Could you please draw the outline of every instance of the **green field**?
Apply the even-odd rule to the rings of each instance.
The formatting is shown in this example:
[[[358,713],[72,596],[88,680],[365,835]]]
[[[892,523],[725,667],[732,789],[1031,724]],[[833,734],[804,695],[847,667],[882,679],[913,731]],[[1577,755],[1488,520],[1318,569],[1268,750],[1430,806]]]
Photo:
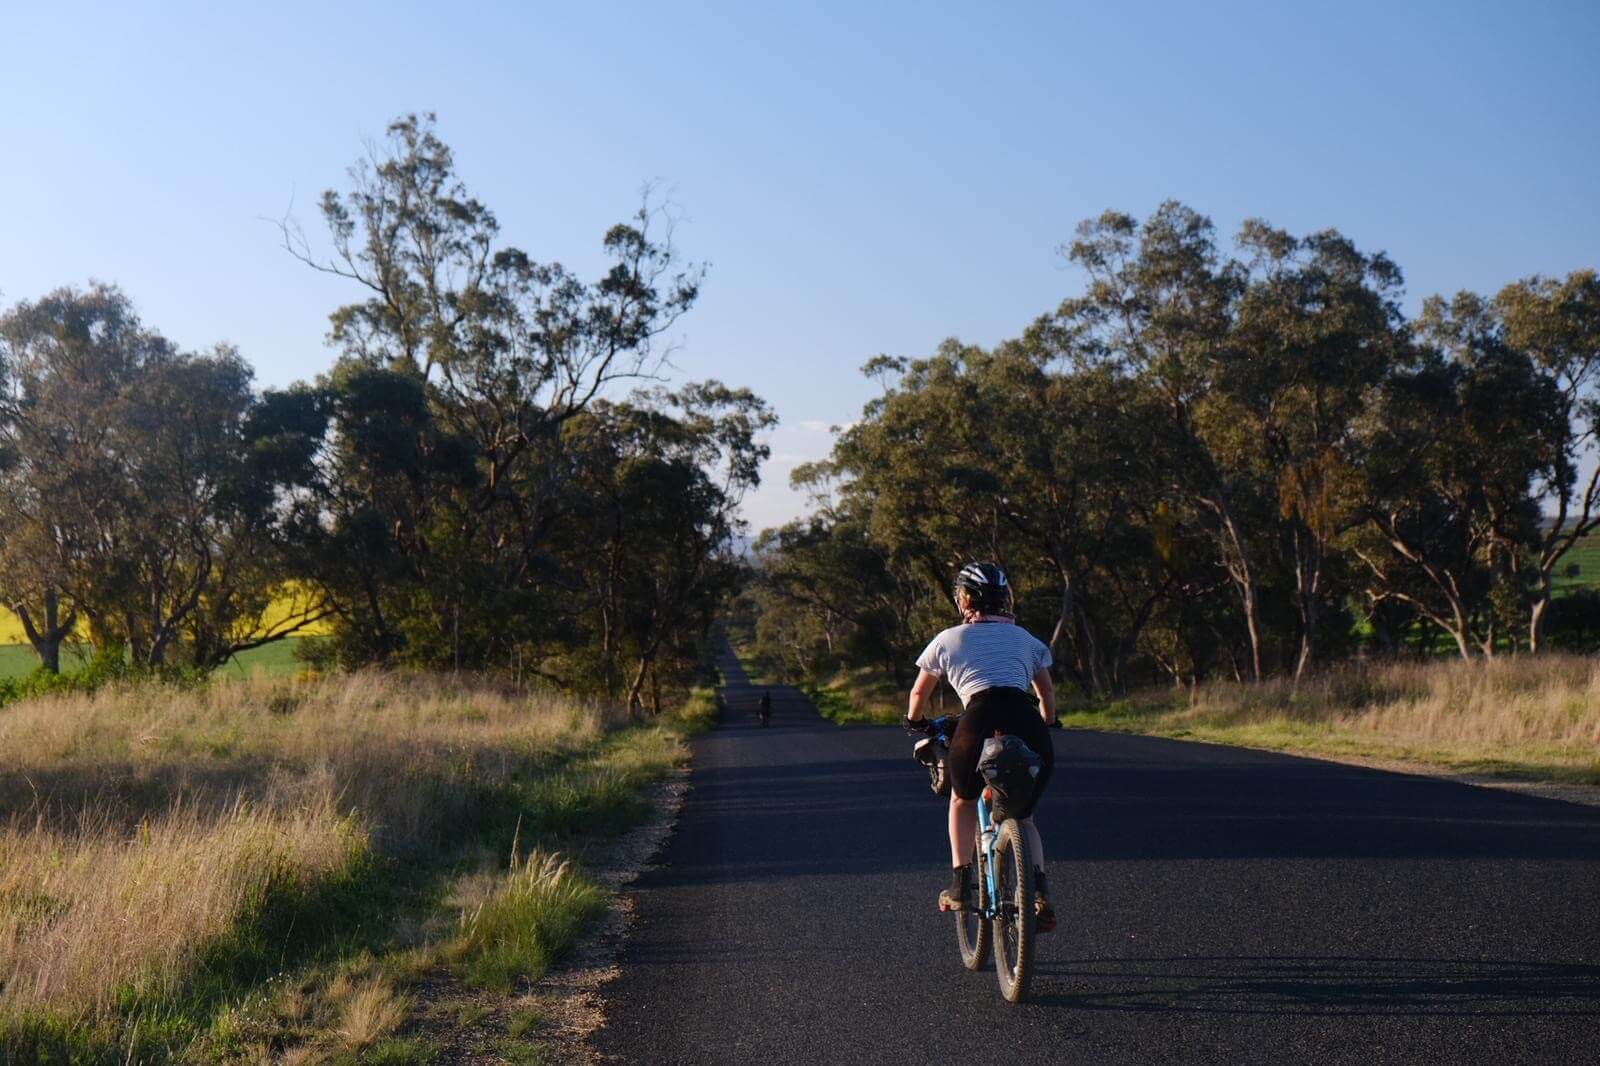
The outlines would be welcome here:
[[[225,676],[284,676],[294,674],[305,667],[293,655],[300,638],[289,638],[242,654],[220,669],[218,673]],[[0,644],[0,678],[22,677],[32,672],[38,665],[38,659],[30,647],[23,644]],[[69,672],[84,661],[85,652],[69,647],[62,652],[63,668]]]
[[[1553,580],[1554,591],[1558,595],[1579,589],[1600,586],[1600,535],[1591,535],[1580,540],[1558,561]]]

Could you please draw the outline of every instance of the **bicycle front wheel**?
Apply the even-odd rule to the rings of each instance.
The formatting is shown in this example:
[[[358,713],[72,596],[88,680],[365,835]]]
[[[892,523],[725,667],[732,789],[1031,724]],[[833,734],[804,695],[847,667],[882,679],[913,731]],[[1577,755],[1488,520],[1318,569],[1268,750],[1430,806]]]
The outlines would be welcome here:
[[[958,941],[963,967],[969,971],[978,971],[988,963],[991,948],[990,925],[984,915],[988,908],[988,888],[985,873],[985,862],[981,841],[974,851],[973,868],[978,906],[973,910],[955,913]]]
[[[997,891],[993,935],[996,970],[1001,994],[1008,1002],[1017,1003],[1026,997],[1033,969],[1035,924],[1035,892],[1032,860],[1020,825],[1015,819],[1008,819],[1001,825],[996,843],[995,876]]]

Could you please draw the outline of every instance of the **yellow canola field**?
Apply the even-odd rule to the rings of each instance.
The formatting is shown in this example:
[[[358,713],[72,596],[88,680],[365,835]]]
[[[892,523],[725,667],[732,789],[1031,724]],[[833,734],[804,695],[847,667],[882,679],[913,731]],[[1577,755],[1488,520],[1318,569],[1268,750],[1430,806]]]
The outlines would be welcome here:
[[[305,608],[307,595],[304,589],[294,585],[286,585],[268,610],[263,622],[272,627],[282,626]],[[0,645],[15,644],[27,644],[27,638],[22,625],[15,613],[9,610],[0,610]],[[331,632],[331,626],[326,619],[304,627],[296,632],[295,636],[324,636]],[[81,639],[87,636],[86,626],[79,624],[78,634]]]

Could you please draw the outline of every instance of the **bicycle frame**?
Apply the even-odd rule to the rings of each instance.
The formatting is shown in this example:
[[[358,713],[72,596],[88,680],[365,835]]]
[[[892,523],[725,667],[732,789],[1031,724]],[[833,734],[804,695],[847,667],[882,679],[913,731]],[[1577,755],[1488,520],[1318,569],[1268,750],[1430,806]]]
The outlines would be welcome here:
[[[991,920],[998,916],[1000,908],[998,886],[995,875],[995,842],[999,833],[993,821],[987,797],[988,790],[985,786],[977,801],[977,813],[979,840],[984,859],[982,869],[986,890],[984,898],[987,902],[979,906],[978,912],[984,920]]]

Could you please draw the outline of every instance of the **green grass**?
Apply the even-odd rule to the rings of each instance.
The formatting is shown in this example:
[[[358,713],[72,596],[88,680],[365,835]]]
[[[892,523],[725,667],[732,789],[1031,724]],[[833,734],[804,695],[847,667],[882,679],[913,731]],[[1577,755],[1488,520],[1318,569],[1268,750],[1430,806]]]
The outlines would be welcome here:
[[[824,718],[838,725],[885,725],[898,724],[904,715],[904,700],[898,705],[888,701],[879,693],[850,686],[836,679],[825,687],[807,686],[803,689]]]
[[[363,1066],[424,1066],[437,1060],[439,1050],[431,1041],[417,1037],[390,1037],[378,1042],[358,1056],[350,1056],[349,1061],[359,1063]]]
[[[549,1020],[542,1009],[536,1005],[515,1011],[507,1021],[507,1036],[513,1040],[522,1040],[542,1026]]]
[[[305,664],[294,656],[303,638],[286,638],[280,641],[241,653],[217,671],[218,675],[229,676],[291,676],[305,669]]]
[[[1581,539],[1564,555],[1557,562],[1553,577],[1553,589],[1557,595],[1583,588],[1600,587],[1600,535],[1591,535]]]
[[[459,965],[467,985],[508,994],[518,982],[535,982],[577,938],[587,922],[606,907],[607,893],[555,856],[536,853],[515,861],[509,875],[497,891],[472,914],[464,936]]]
[[[217,671],[219,676],[287,676],[300,672],[305,666],[293,655],[301,638],[287,639],[242,653]],[[30,646],[23,644],[0,644],[0,679],[25,677],[39,667],[39,659]],[[80,646],[67,646],[62,649],[63,672],[72,672],[88,662],[89,653]]]
[[[19,678],[24,677],[33,672],[39,665],[39,659],[30,646],[23,644],[0,644],[0,679]],[[89,656],[79,649],[65,646],[62,650],[62,665],[64,670],[70,672],[80,667],[88,661]]]

